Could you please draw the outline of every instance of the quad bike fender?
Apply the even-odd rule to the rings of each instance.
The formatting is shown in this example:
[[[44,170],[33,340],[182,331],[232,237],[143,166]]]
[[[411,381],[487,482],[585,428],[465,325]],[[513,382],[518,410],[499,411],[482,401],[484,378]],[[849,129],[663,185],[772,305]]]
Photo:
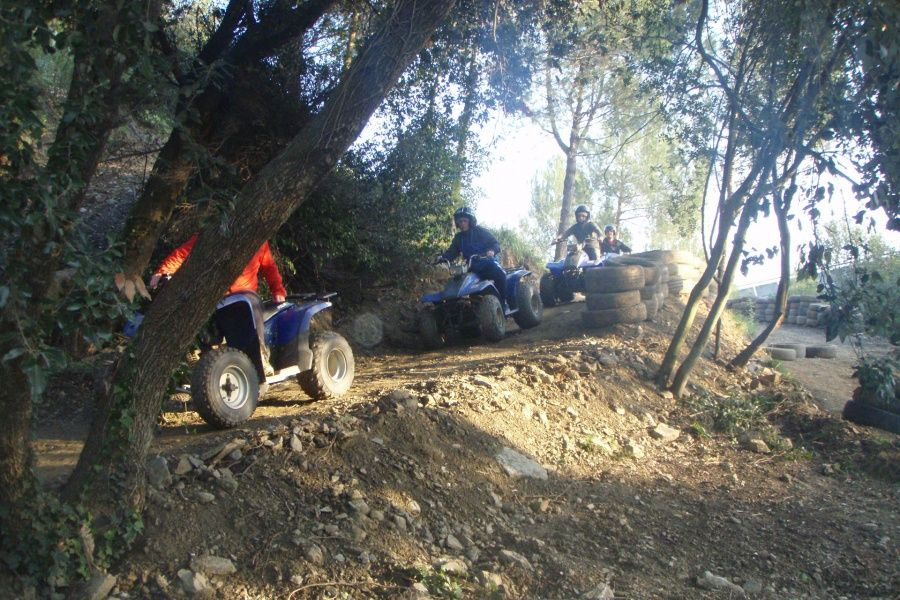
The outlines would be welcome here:
[[[529,270],[523,268],[512,271],[507,274],[506,289],[506,293],[505,297],[511,313],[518,309],[517,302],[517,291],[521,281],[525,277],[532,274]]]
[[[490,293],[499,296],[499,294],[493,282],[489,280],[478,280],[465,288],[460,290],[459,297],[467,296],[482,295],[486,293]]]
[[[247,294],[238,293],[223,298],[217,305],[214,320],[217,328],[224,336],[228,347],[237,349],[247,355],[259,373],[263,373],[261,349],[259,345],[259,337],[256,330],[256,321],[254,315],[254,303]]]
[[[296,339],[294,343],[288,342],[288,346],[298,349],[296,359],[291,361],[299,367],[300,371],[306,371],[312,368],[313,354],[311,346],[310,331],[312,319],[317,314],[331,307],[333,303],[325,301],[299,306],[298,310],[300,314],[299,328],[296,332],[295,336],[289,339]]]

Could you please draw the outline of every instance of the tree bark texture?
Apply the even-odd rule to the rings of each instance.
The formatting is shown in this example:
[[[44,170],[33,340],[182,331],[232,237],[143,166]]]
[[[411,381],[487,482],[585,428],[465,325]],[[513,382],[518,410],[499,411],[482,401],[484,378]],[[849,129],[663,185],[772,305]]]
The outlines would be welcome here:
[[[275,159],[244,187],[231,217],[205,229],[184,265],[153,302],[125,360],[116,371],[107,408],[95,418],[85,447],[67,488],[70,495],[78,493],[91,479],[95,464],[102,467],[99,476],[123,473],[123,492],[133,507],[142,508],[144,483],[143,468],[165,392],[168,374],[173,371],[226,289],[263,242],[270,237],[327,174],[365,126],[368,119],[432,33],[454,7],[453,0],[399,0],[383,27],[368,41],[323,108]],[[102,501],[104,491],[88,485],[91,501]]]
[[[28,382],[23,371],[20,359],[4,362],[0,368],[3,384],[0,388],[0,409],[4,417],[0,420],[0,506],[9,507],[24,498],[31,483],[30,470],[33,458],[29,439],[32,411]],[[7,352],[6,344],[2,349]]]

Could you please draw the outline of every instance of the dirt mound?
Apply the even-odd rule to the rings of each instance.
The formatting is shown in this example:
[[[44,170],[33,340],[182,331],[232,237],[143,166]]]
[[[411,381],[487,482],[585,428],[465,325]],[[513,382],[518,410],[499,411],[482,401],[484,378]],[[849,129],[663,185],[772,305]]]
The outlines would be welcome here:
[[[678,401],[650,385],[679,312],[669,305],[651,322],[584,333],[580,326],[581,302],[549,310],[540,328],[513,332],[499,345],[453,346],[432,354],[374,353],[360,358],[358,382],[351,395],[329,403],[310,403],[296,387],[271,394],[247,429],[213,433],[192,412],[166,413],[151,476],[154,482],[143,541],[114,572],[117,577],[114,597],[325,598],[724,598],[713,586],[731,586],[728,593],[773,598],[889,597],[900,584],[897,565],[898,489],[863,473],[871,456],[892,457],[898,449],[895,438],[879,438],[815,409],[803,391],[760,364],[749,373],[731,373],[709,360],[701,361],[688,398]],[[742,338],[728,328],[722,355],[731,356]]]

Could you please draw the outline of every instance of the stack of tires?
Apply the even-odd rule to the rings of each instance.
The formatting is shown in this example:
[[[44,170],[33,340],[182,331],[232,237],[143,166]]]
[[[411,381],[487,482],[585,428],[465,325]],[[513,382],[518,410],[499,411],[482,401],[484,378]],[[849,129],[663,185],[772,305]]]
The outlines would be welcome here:
[[[645,304],[647,312],[647,319],[653,319],[662,306],[668,293],[667,283],[668,279],[668,268],[665,264],[645,258],[632,256],[617,256],[609,259],[606,264],[613,267],[634,266],[640,266],[644,273],[644,286],[640,290],[641,301]]]
[[[612,265],[585,271],[586,310],[582,316],[584,325],[588,327],[603,327],[621,323],[636,323],[648,319],[647,306],[642,300],[641,291],[645,286],[644,266],[636,265]]]
[[[696,285],[706,266],[704,262],[688,252],[676,250],[652,250],[632,255],[634,257],[644,258],[665,264],[668,270],[667,292],[671,295],[689,294]],[[708,289],[708,294],[715,295],[717,291],[714,281]]]

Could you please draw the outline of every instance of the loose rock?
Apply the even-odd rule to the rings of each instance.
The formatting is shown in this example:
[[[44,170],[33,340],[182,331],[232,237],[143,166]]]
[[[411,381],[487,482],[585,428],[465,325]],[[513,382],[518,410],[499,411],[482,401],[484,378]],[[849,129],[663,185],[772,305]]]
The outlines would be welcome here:
[[[681,431],[664,423],[660,423],[650,430],[650,435],[655,438],[667,443],[676,440],[680,435]]]
[[[548,480],[547,470],[535,461],[510,448],[504,447],[496,456],[496,458],[506,473],[513,477],[530,477],[543,480]]]

